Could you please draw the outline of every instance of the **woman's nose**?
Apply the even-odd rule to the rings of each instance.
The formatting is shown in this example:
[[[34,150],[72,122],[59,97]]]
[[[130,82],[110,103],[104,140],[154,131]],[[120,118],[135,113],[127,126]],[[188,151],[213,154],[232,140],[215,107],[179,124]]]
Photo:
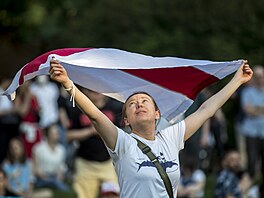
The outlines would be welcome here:
[[[137,102],[137,108],[143,107],[143,104],[141,102]]]

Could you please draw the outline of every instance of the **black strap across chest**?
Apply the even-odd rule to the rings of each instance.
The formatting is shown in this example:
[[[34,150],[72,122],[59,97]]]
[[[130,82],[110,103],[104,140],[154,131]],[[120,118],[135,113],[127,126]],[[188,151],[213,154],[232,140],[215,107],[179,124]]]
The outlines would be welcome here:
[[[158,172],[161,177],[163,181],[167,192],[170,198],[173,198],[173,192],[171,182],[166,172],[160,163],[158,159],[153,153],[151,150],[151,148],[136,138],[135,137],[133,138],[137,141],[137,145],[145,155],[147,155],[150,160],[155,166],[157,168]]]

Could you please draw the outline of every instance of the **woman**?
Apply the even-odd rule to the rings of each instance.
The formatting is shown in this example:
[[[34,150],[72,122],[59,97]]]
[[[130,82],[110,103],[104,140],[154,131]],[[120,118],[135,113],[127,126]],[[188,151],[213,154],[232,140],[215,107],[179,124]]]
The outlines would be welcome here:
[[[30,163],[26,160],[26,156],[24,146],[21,140],[17,138],[13,138],[10,142],[9,145],[8,156],[7,160],[5,160],[3,164],[3,168],[7,175],[9,188],[15,193],[24,197],[30,197],[32,192],[33,186],[33,176]]]
[[[151,96],[146,93],[138,93],[134,94],[128,98],[124,105],[124,123],[131,128],[131,136],[118,128],[99,110],[95,106],[90,99],[84,96],[73,84],[70,80],[65,69],[60,65],[59,61],[53,59],[50,63],[50,74],[52,79],[62,84],[69,93],[74,95],[75,100],[81,110],[89,117],[97,131],[100,135],[108,148],[113,159],[119,180],[121,197],[155,197],[159,198],[168,196],[167,192],[161,178],[156,170],[154,165],[150,162],[148,158],[137,146],[137,142],[133,137],[137,138],[149,146],[153,152],[157,155],[161,163],[166,164],[170,164],[165,169],[168,174],[172,184],[175,198],[177,194],[177,185],[180,177],[178,153],[183,147],[186,140],[209,118],[213,116],[216,111],[220,108],[237,89],[241,85],[251,79],[253,73],[246,60],[236,73],[232,80],[221,90],[216,94],[203,103],[199,109],[184,120],[157,133],[156,132],[156,122],[160,117],[160,112]]]
[[[44,130],[46,138],[45,140],[37,144],[33,148],[32,154],[33,168],[36,179],[35,186],[39,188],[50,187],[58,189],[64,191],[68,191],[68,186],[64,182],[64,175],[66,170],[65,159],[65,149],[59,142],[59,128],[56,124],[52,124]]]
[[[25,151],[27,159],[31,159],[32,155],[32,150],[33,146],[40,142],[42,139],[42,132],[38,123],[39,121],[39,114],[40,110],[38,102],[36,96],[30,91],[31,81],[26,81],[23,86],[22,86],[18,89],[17,96],[15,101],[16,107],[17,105],[18,112],[21,117],[21,122],[19,126],[19,129],[21,133],[22,141],[25,147]]]

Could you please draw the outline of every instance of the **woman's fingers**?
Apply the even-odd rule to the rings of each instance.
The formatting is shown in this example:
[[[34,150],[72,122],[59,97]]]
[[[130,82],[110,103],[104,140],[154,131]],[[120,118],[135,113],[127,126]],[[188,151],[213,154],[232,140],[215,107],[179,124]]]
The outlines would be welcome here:
[[[63,75],[64,73],[64,68],[59,64],[51,64],[50,71],[49,69],[50,77],[55,80],[56,77],[59,76]]]
[[[252,72],[252,70],[248,64],[245,64],[243,67],[243,73],[246,74],[251,74]]]
[[[54,67],[50,67],[50,71],[59,71],[63,72],[64,70],[65,69],[61,66],[52,66]]]
[[[62,65],[58,64],[51,64],[49,69],[49,73],[53,72],[54,71],[59,71],[63,72],[64,71],[64,67],[63,69]]]
[[[63,73],[60,71],[53,71],[50,73],[50,77],[54,80],[56,80],[56,77],[58,77],[62,75]]]

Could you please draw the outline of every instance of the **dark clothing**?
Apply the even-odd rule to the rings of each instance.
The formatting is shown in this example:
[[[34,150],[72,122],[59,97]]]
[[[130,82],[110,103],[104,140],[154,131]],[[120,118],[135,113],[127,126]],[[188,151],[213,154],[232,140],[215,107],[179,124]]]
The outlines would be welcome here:
[[[202,133],[201,128],[199,128],[196,133],[193,134],[185,143],[184,148],[181,152],[181,158],[187,158],[191,156],[195,161],[197,163],[198,167],[200,167],[201,159],[199,158],[199,154],[202,149],[200,143],[200,141]],[[202,91],[196,98],[194,102],[186,112],[184,117],[188,117],[188,116],[196,111],[206,99],[206,97],[204,93]]]
[[[4,115],[0,116],[0,165],[6,157],[8,148],[9,141],[13,138],[19,136],[18,128],[20,120],[20,117],[16,114],[6,114],[8,115]]]
[[[58,108],[61,109],[65,109],[67,115],[69,116],[71,115],[71,111],[72,111],[76,108],[72,107],[72,102],[70,101],[70,97],[68,96],[69,97],[65,97],[61,95],[60,95],[57,102],[58,104]]]
[[[215,194],[214,198],[224,198],[228,195],[231,195],[235,197],[235,198],[239,198],[241,197],[241,193],[239,187],[239,179],[232,171],[225,169],[221,171],[217,178],[214,194]]]
[[[84,140],[79,142],[81,144],[80,145],[77,151],[77,156],[82,158],[83,159],[91,161],[96,161],[100,162],[105,161],[110,159],[110,157],[106,148],[103,141],[102,140],[99,135],[94,135]],[[121,116],[121,112],[122,104],[112,99],[109,99],[104,107],[100,109],[116,126],[120,126]],[[91,127],[92,124],[88,117],[77,108],[73,108],[70,114],[70,118],[72,122],[71,130],[72,129],[81,129],[87,127]]]
[[[258,160],[258,159],[260,155],[261,161],[261,172],[263,180],[264,178],[264,138],[254,137],[250,137],[246,136],[246,148],[248,159],[248,171],[251,177],[254,178],[255,175],[255,171],[256,163]]]
[[[0,195],[0,198],[3,197],[11,196],[14,197],[22,197],[18,195],[12,192],[13,191],[6,190],[4,195]]]

